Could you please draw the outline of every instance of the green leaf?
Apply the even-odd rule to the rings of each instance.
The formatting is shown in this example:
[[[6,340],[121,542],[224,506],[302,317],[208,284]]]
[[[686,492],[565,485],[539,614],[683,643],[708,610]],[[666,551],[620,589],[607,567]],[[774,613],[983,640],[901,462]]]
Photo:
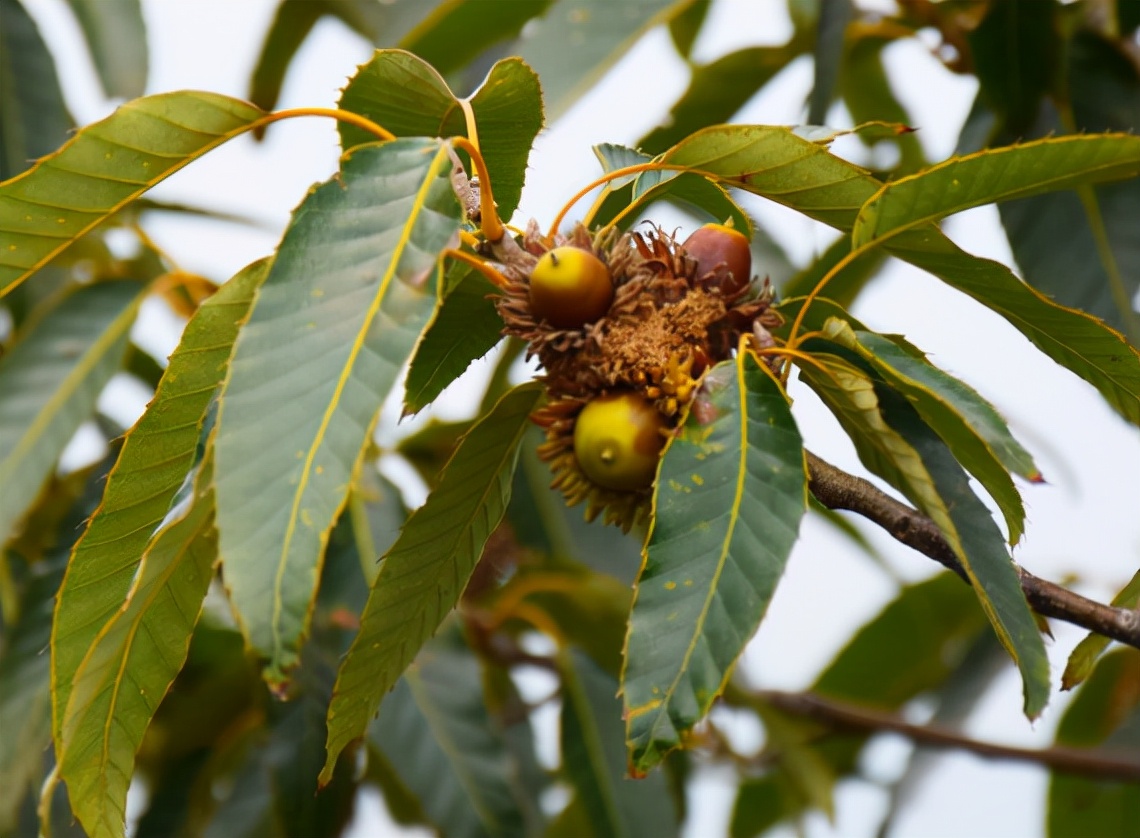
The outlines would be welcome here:
[[[520,806],[512,786],[510,758],[504,740],[486,706],[483,692],[481,666],[471,652],[446,636],[428,644],[382,704],[378,718],[368,727],[368,740],[384,757],[405,786],[418,797],[423,810],[443,836],[467,837],[524,835]]]
[[[1109,181],[1129,179],[1140,175],[1140,137],[1126,134],[1109,134],[1048,138],[1008,147],[986,150],[960,158],[954,158],[885,185],[860,210],[852,232],[853,247],[858,248],[973,207]]]
[[[371,61],[361,67],[345,88],[338,105],[343,109],[366,116],[400,137],[440,137],[467,136],[467,126],[458,100],[435,69],[412,54],[398,50],[379,50]],[[490,173],[500,214],[508,219],[517,206],[523,186],[527,161],[534,139],[543,124],[543,100],[538,78],[530,67],[515,57],[496,62],[480,88],[469,99],[477,122],[479,147]],[[340,123],[342,145],[346,150],[376,138],[359,128]]]
[[[246,268],[201,305],[189,323],[147,410],[125,437],[122,451],[106,483],[102,501],[73,550],[69,568],[58,598],[52,635],[53,731],[58,740],[62,735],[62,718],[70,695],[72,678],[98,633],[119,609],[135,576],[140,558],[151,535],[162,521],[195,458],[202,423],[209,403],[223,376],[239,322],[246,316],[256,288],[263,278],[268,265],[263,261]]]
[[[429,404],[476,360],[491,350],[501,340],[503,324],[493,301],[498,289],[479,271],[457,262],[448,273],[459,275],[459,280],[447,283],[451,288],[439,303],[413,355],[405,385],[404,415],[414,414]]]
[[[213,529],[214,501],[210,486],[211,464],[209,457],[193,480],[191,495],[175,508],[152,537],[121,609],[101,628],[74,676],[57,743],[60,776],[66,781],[74,813],[92,838],[121,836],[125,827],[126,798],[136,755],[150,721],[185,660],[191,636],[213,575],[211,568],[217,553]]]
[[[42,38],[34,21],[17,0],[0,0],[0,17],[5,23],[0,29],[0,157],[0,181],[5,181],[23,171],[36,159],[51,152],[66,140],[72,121],[64,102],[53,58]]]
[[[1110,643],[1109,638],[1091,631],[1073,650],[1068,660],[1061,682],[1061,690],[1069,690],[1082,683],[1090,676],[1097,661]],[[1140,607],[1140,570],[1113,599],[1111,604],[1116,607],[1136,609]]]
[[[879,271],[885,258],[884,252],[878,248],[857,257],[828,282],[826,289],[826,298],[842,305],[850,305],[866,285]],[[806,296],[851,250],[850,237],[841,236],[810,264],[798,272],[780,287],[781,296],[785,301],[797,297]]]
[[[505,513],[520,442],[543,390],[535,383],[513,389],[501,399],[496,408],[466,434],[427,501],[409,517],[399,538],[385,557],[361,619],[361,629],[341,667],[328,716],[328,757],[320,781],[327,782],[340,751],[351,741],[362,734],[385,693],[389,691],[425,642],[431,637],[457,602],[482,552],[484,544]]]
[[[600,669],[583,654],[564,651],[558,656],[562,680],[562,707],[560,741],[564,772],[577,794],[577,799],[587,812],[593,835],[612,837],[646,835],[665,837],[680,834],[676,810],[669,803],[669,792],[664,773],[656,772],[640,780],[627,778],[620,700],[615,697],[618,685],[612,676]]]
[[[103,88],[109,97],[128,99],[142,96],[145,91],[148,69],[147,34],[139,0],[67,0],[83,32]]]
[[[264,114],[246,103],[216,94],[186,91],[150,96],[124,104],[106,119],[82,128],[59,151],[38,161],[32,169],[0,185],[0,296],[6,292],[91,229],[163,179],[214,148],[241,133]]]
[[[1115,332],[1087,314],[1059,306],[1019,280],[1005,265],[965,253],[931,225],[899,234],[885,245],[888,252],[934,275],[1003,316],[1045,354],[1092,384],[1115,409],[1133,423],[1140,423],[1140,353]],[[729,185],[769,198],[843,231],[851,231],[860,208],[878,192],[882,184],[861,169],[830,154],[824,147],[797,136],[791,129],[766,126],[719,126],[698,132],[663,155],[662,162],[690,166],[714,175]]]
[[[399,47],[415,54],[432,66],[440,73],[446,75],[465,68],[491,46],[516,37],[528,21],[543,14],[556,0],[513,0],[509,2],[486,2],[482,0],[450,0],[440,4],[400,40]]]
[[[129,334],[143,296],[143,287],[131,280],[96,284],[76,289],[40,318],[29,321],[17,336],[14,345],[0,360],[0,460],[0,481],[5,499],[0,505],[0,543],[7,541],[76,430],[92,413],[99,393],[121,365],[126,352]]]
[[[880,390],[886,420],[920,455],[933,480],[951,523],[951,528],[939,525],[953,548],[999,640],[1018,666],[1023,682],[1025,715],[1031,720],[1038,716],[1048,701],[1050,688],[1049,667],[1043,641],[998,528],[987,509],[970,488],[967,475],[946,446],[922,420],[912,406],[901,395]]]
[[[1140,751],[1140,653],[1131,648],[1122,648],[1105,657],[1079,691],[1062,718],[1057,730],[1056,745],[1086,748],[1100,747],[1107,751],[1134,755]],[[1080,838],[1091,835],[1106,838],[1125,838],[1135,833],[1135,826],[1140,820],[1140,786],[1136,782],[1098,780],[1054,771],[1051,776],[1047,802],[1047,834],[1052,838]]]
[[[543,90],[547,111],[552,120],[560,116],[639,40],[645,32],[685,11],[694,0],[642,0],[637,3],[590,3],[558,2],[543,16],[529,25],[514,50],[543,79]]]
[[[674,45],[681,57],[688,59],[692,48],[698,36],[706,18],[710,5],[710,0],[696,0],[669,21],[669,32]]]
[[[665,123],[641,138],[636,145],[650,154],[659,153],[682,141],[697,130],[707,126],[728,121],[759,90],[807,48],[809,42],[803,37],[795,38],[786,45],[774,47],[749,47],[723,56],[707,64],[695,66],[687,90],[673,106]]]
[[[851,0],[819,0],[819,12],[813,49],[814,83],[808,98],[809,109],[807,118],[808,124],[819,125],[825,124],[839,78],[844,56],[845,33],[854,11]]]
[[[826,336],[854,352],[874,367],[895,390],[905,395],[926,423],[943,439],[960,463],[978,479],[999,505],[1009,526],[1010,544],[1016,544],[1023,532],[1025,513],[1021,498],[1009,475],[1011,471],[1033,482],[1043,480],[1030,455],[1014,438],[996,410],[969,386],[929,363],[924,356],[913,354],[888,338],[871,332],[854,330],[844,322],[832,319],[825,327]]]
[[[307,628],[328,533],[344,505],[356,465],[373,421],[430,314],[434,296],[423,286],[433,274],[438,255],[457,231],[459,209],[446,175],[450,168],[446,147],[439,140],[405,139],[359,148],[343,161],[341,174],[312,191],[296,212],[237,340],[222,396],[216,445],[219,538],[227,589],[250,647],[268,659],[266,678],[278,685],[295,664]]]
[[[705,714],[724,688],[734,663],[764,615],[792,547],[806,506],[806,479],[802,442],[781,388],[750,353],[741,353],[735,362],[723,362],[709,378],[676,437],[668,443],[658,475],[654,499],[654,516],[630,619],[622,681],[632,772],[643,774],[659,762]]]

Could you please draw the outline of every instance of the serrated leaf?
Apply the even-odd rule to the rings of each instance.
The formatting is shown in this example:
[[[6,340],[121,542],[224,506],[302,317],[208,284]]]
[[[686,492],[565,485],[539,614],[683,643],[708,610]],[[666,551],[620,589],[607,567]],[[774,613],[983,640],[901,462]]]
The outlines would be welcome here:
[[[1083,685],[1061,719],[1056,735],[1056,743],[1063,747],[1099,748],[1122,755],[1140,753],[1140,652],[1131,648],[1122,648],[1106,656]],[[1082,838],[1091,834],[1108,838],[1127,838],[1135,832],[1135,826],[1140,820],[1140,784],[1124,780],[1110,781],[1064,774],[1055,770],[1051,775],[1047,800],[1046,827],[1049,838]]]
[[[1085,681],[1093,671],[1096,662],[1110,643],[1109,638],[1091,631],[1071,652],[1061,680],[1061,690],[1070,690]],[[1140,570],[1113,599],[1111,603],[1115,607],[1136,609],[1140,607]]]
[[[999,639],[1018,667],[1023,683],[1025,715],[1031,720],[1038,716],[1048,701],[1050,689],[1049,666],[1042,638],[1024,595],[1001,533],[986,507],[972,492],[966,474],[949,449],[923,421],[913,407],[900,395],[879,389],[886,421],[919,453],[945,506],[951,526],[939,525],[954,551]]]
[[[150,541],[140,561],[137,575],[118,613],[101,628],[74,676],[56,745],[60,776],[67,784],[74,813],[92,838],[116,838],[124,833],[127,794],[136,755],[150,721],[186,658],[192,633],[213,575],[211,569],[217,551],[213,535],[214,499],[210,484],[212,462],[208,458],[193,479],[193,490],[186,503],[174,509]]]
[[[362,66],[345,88],[338,107],[366,116],[400,137],[440,137],[467,136],[468,130],[459,101],[436,70],[416,56],[401,50],[379,50],[370,62]],[[523,186],[527,161],[533,141],[543,124],[543,100],[538,78],[528,65],[516,57],[497,62],[479,88],[469,99],[477,123],[479,147],[490,173],[500,214],[508,219],[517,206]],[[344,149],[376,139],[361,129],[342,122],[339,128]]]
[[[312,191],[295,213],[235,346],[221,400],[216,446],[219,537],[226,585],[248,643],[267,660],[266,678],[279,685],[294,665],[307,630],[327,536],[344,504],[368,431],[430,314],[434,295],[423,287],[440,253],[457,232],[459,209],[446,175],[450,168],[445,144],[437,140],[404,139],[360,148],[343,160],[341,174]]]
[[[60,150],[38,161],[33,168],[0,186],[0,296],[8,291],[88,231],[166,177],[226,141],[243,132],[264,113],[243,102],[216,94],[185,91],[148,96],[122,105],[106,119],[80,129]]]
[[[1140,423],[1140,353],[1126,342],[1122,336],[1085,313],[1059,306],[1020,281],[1005,265],[965,253],[932,225],[900,233],[885,245],[888,252],[932,274],[1002,315],[1048,356],[1092,384],[1112,406],[1133,423]],[[825,147],[802,138],[789,129],[767,126],[718,126],[700,131],[662,155],[663,162],[689,166],[719,177],[724,183],[768,198],[848,233],[862,205],[876,194],[883,184],[861,169],[830,154]]]
[[[561,115],[615,63],[619,60],[646,31],[683,13],[694,0],[643,0],[637,3],[588,3],[560,2],[528,27],[513,50],[538,73],[543,82],[546,107],[551,120]]]
[[[145,91],[148,69],[147,34],[139,0],[67,0],[82,30],[103,88],[108,97],[128,99],[141,96]]]
[[[583,654],[563,651],[558,658],[562,682],[562,705],[560,741],[564,772],[577,793],[577,800],[586,810],[594,835],[619,836],[651,835],[662,838],[680,833],[677,814],[669,799],[669,792],[664,774],[657,772],[637,781],[627,777],[620,701],[616,696],[618,682]]]
[[[69,698],[73,676],[99,630],[110,620],[126,597],[148,539],[162,521],[195,459],[200,430],[207,408],[223,375],[240,321],[246,316],[254,291],[265,275],[266,262],[258,262],[238,274],[202,305],[188,323],[148,409],[125,437],[122,451],[106,483],[102,501],[73,550],[68,571],[58,598],[52,636],[53,730],[57,740],[62,734],[62,718]]]
[[[497,288],[479,272],[461,263],[456,263],[448,274],[458,274],[459,278],[448,282],[450,289],[440,301],[413,355],[405,384],[404,415],[414,414],[429,404],[473,363],[492,349],[502,337],[503,322],[494,304]]]
[[[853,246],[858,247],[894,236],[908,229],[922,226],[963,210],[987,204],[1115,180],[1124,180],[1140,175],[1140,137],[1126,134],[1110,134],[1048,138],[1008,147],[984,150],[964,157],[954,158],[885,185],[860,210],[852,231]]]
[[[511,764],[506,744],[484,702],[481,666],[470,651],[456,644],[450,637],[428,644],[382,704],[378,718],[368,727],[368,741],[384,754],[393,771],[419,800],[426,815],[442,835],[469,838],[484,836],[521,836],[524,832],[519,803],[515,798],[510,776]]]
[[[75,432],[93,412],[98,395],[123,362],[131,329],[143,296],[143,286],[127,280],[79,287],[40,318],[27,322],[10,350],[0,360],[0,480],[5,501],[0,504],[0,543],[6,542]]]
[[[1029,453],[1017,442],[996,410],[969,386],[932,365],[923,357],[910,353],[886,337],[867,331],[851,329],[845,322],[833,319],[825,327],[826,336],[854,352],[874,367],[892,387],[907,398],[929,426],[937,432],[961,464],[979,480],[999,505],[1009,528],[1009,542],[1016,544],[1024,530],[1025,511],[1020,496],[1009,476],[1010,471],[1034,482],[1041,482],[1042,478]]]
[[[717,365],[676,436],[668,443],[659,469],[654,497],[654,516],[630,618],[622,682],[632,772],[644,773],[658,763],[706,713],[727,682],[731,669],[764,615],[795,540],[806,505],[806,480],[802,442],[781,388],[750,353],[741,353],[735,361]]]
[[[50,152],[66,140],[72,121],[64,102],[53,58],[42,38],[34,21],[17,0],[0,0],[0,17],[5,23],[0,29],[0,123],[0,181],[4,181],[25,170],[36,159]]]
[[[457,602],[490,535],[505,514],[520,443],[531,413],[541,397],[542,388],[530,383],[508,392],[491,412],[465,435],[426,503],[410,516],[399,538],[385,557],[361,619],[361,628],[339,672],[328,716],[328,755],[320,782],[327,782],[339,754],[348,743],[362,734],[382,699]]]

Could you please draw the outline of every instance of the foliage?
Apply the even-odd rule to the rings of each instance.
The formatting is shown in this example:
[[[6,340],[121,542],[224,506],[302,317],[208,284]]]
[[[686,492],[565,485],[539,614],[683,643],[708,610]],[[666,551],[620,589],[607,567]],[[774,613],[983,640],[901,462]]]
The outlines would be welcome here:
[[[831,814],[833,785],[856,772],[866,738],[799,716],[733,674],[775,595],[818,481],[792,395],[807,386],[836,418],[864,464],[937,528],[931,555],[959,572],[907,586],[838,653],[811,691],[876,712],[898,712],[919,701],[950,708],[998,643],[1017,668],[1030,721],[1050,700],[1051,678],[1040,628],[1008,550],[1027,529],[1020,485],[1042,482],[1034,459],[987,400],[902,337],[870,330],[847,311],[888,255],[918,266],[1006,319],[1044,354],[1084,380],[1125,423],[1140,424],[1137,209],[1140,205],[1138,20],[1125,2],[931,4],[907,0],[895,16],[875,16],[848,2],[787,3],[794,30],[785,45],[747,48],[700,64],[690,56],[710,8],[706,0],[594,4],[281,0],[249,85],[252,103],[194,90],[142,96],[148,68],[139,3],[71,2],[104,89],[131,101],[74,134],[50,54],[23,2],[0,0],[0,300],[8,325],[0,356],[0,727],[18,734],[0,739],[0,835],[81,829],[94,838],[124,835],[128,787],[143,779],[149,792],[135,835],[334,835],[342,832],[363,789],[379,789],[393,818],[454,835],[677,835],[696,759],[729,768],[736,779],[732,835],[754,835],[815,809]],[[756,283],[725,328],[733,343],[671,390],[670,431],[652,488],[631,501],[649,521],[631,537],[568,513],[534,453],[532,422],[569,410],[549,378],[516,383],[511,365],[525,349],[509,309],[527,252],[551,248],[569,205],[544,233],[500,230],[519,204],[533,141],[648,29],[665,26],[692,79],[667,120],[633,147],[603,144],[588,227],[626,229],[664,202],[770,240],[740,196],[760,196],[840,232],[836,244],[784,284],[778,304]],[[338,118],[342,153],[336,174],[304,195],[275,251],[220,284],[179,271],[145,234],[146,190],[234,137],[301,115]],[[976,75],[981,92],[953,159],[927,162],[886,77],[883,49],[936,30],[951,70]],[[1081,686],[1057,733],[1058,745],[1097,755],[1137,749],[1137,650],[1104,651],[1109,638],[1094,634],[1075,650],[1063,687]],[[336,107],[273,113],[285,73],[310,29],[330,15],[382,48],[350,78]],[[1127,834],[1140,816],[1136,783],[1055,772],[1050,776],[1049,834]],[[809,110],[819,123],[838,100],[863,124],[852,130],[731,124],[734,113],[791,62],[810,53],[817,72]],[[416,414],[500,342],[499,359],[477,412],[458,423],[433,422],[388,451],[377,444],[377,415],[391,399]],[[1023,275],[961,249],[938,228],[946,216],[996,202]],[[132,343],[143,301],[159,298],[188,322],[166,366]],[[519,689],[536,670],[560,703],[559,765],[536,764],[536,707]],[[98,393],[125,370],[154,393],[142,417],[125,433],[99,412]],[[67,474],[59,458],[78,427],[94,418],[108,459]],[[764,726],[764,750],[744,755],[709,713],[718,702]],[[377,465],[401,457],[428,483],[427,500],[411,513]],[[831,151],[841,135],[897,150],[894,168],[871,172]],[[634,239],[660,260],[681,252],[661,232]],[[111,236],[132,237],[138,255],[122,257]],[[1136,606],[1135,578],[1113,604]],[[569,793],[564,807],[550,808],[553,787]]]

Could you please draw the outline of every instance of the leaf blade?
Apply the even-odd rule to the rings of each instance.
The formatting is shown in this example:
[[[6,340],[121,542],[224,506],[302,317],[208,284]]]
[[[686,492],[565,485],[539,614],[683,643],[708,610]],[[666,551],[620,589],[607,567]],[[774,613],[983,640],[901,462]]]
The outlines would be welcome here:
[[[410,516],[399,538],[387,554],[362,615],[361,628],[339,672],[328,717],[328,757],[320,781],[327,781],[343,747],[362,733],[381,700],[457,601],[492,530],[505,514],[520,443],[531,412],[541,396],[541,388],[531,383],[508,392],[491,412],[468,432],[445,468],[439,484],[426,503]]]
[[[725,686],[731,667],[760,623],[795,540],[806,505],[806,480],[802,442],[781,389],[751,353],[741,353],[735,362],[725,362],[709,380],[708,410],[691,410],[679,435],[672,439],[663,456],[654,497],[654,516],[629,622],[622,685],[632,772],[644,773],[680,744],[681,736],[701,718]],[[679,635],[680,643],[665,643],[662,635]]]

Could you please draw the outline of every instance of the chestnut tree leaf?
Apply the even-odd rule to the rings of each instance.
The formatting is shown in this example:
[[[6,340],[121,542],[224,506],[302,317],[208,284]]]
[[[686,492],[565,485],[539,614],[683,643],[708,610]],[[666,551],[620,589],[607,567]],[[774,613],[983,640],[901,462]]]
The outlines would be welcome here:
[[[244,102],[218,94],[184,91],[154,95],[126,103],[105,119],[80,129],[62,148],[38,161],[32,168],[0,186],[0,297],[91,229],[163,179],[214,148],[245,131],[265,113]]]
[[[781,388],[753,354],[742,351],[735,360],[721,363],[707,376],[677,435],[667,444],[657,476],[652,523],[630,618],[622,680],[631,773],[642,775],[658,763],[706,713],[725,686],[733,666],[764,615],[796,538],[808,502],[802,441]]]
[[[4,501],[0,503],[0,544],[7,540],[27,508],[34,502],[44,480],[54,471],[58,458],[77,429],[93,413],[99,393],[124,362],[131,328],[144,294],[143,286],[131,280],[98,283],[76,289],[43,316],[27,321],[8,352],[0,360],[0,482]]]
[[[194,461],[206,410],[223,377],[240,321],[247,315],[256,288],[266,274],[267,262],[259,261],[240,272],[200,306],[189,322],[147,409],[125,437],[120,454],[107,480],[100,504],[73,548],[68,572],[58,595],[52,632],[53,729],[57,740],[62,736],[62,718],[69,699],[75,673],[99,631],[117,613],[131,585],[150,536],[161,523]]]
[[[402,50],[381,50],[352,77],[341,96],[338,107],[367,117],[399,137],[439,137],[468,136],[467,124],[458,99],[435,69],[418,57]],[[491,175],[495,198],[501,215],[508,219],[519,203],[530,149],[543,123],[543,99],[539,81],[533,70],[517,57],[497,61],[482,84],[469,99],[477,123],[479,147]],[[342,123],[338,124],[344,149],[375,140],[374,136],[357,127]]]
[[[328,715],[327,761],[321,775],[321,783],[329,781],[338,756],[348,743],[362,735],[384,697],[456,604],[490,536],[506,512],[520,443],[529,423],[528,417],[542,396],[542,388],[535,382],[508,391],[491,412],[467,432],[445,467],[439,483],[422,506],[410,515],[397,541],[386,554],[361,617],[361,627],[339,671]]]
[[[67,0],[83,32],[102,86],[108,97],[128,99],[142,96],[145,90],[148,71],[148,57],[146,29],[139,0]]]
[[[1073,650],[1068,660],[1061,682],[1061,690],[1070,690],[1085,681],[1093,671],[1096,663],[1110,643],[1110,639],[1091,631]],[[1140,571],[1137,571],[1129,582],[1113,599],[1111,603],[1115,607],[1136,609],[1140,607]]]
[[[1140,353],[1118,333],[1086,313],[1060,306],[1021,281],[1007,266],[964,252],[930,223],[898,233],[883,245],[888,252],[934,275],[1000,314],[1048,356],[1095,386],[1110,405],[1131,422],[1140,424]],[[884,185],[864,170],[829,153],[825,146],[797,136],[792,129],[777,126],[715,126],[698,132],[658,157],[662,162],[683,165],[715,177],[727,185],[743,189],[785,205],[844,232],[852,231],[862,205],[876,196]]]
[[[429,316],[434,298],[432,284],[438,256],[458,232],[460,210],[447,177],[450,167],[446,145],[439,140],[402,139],[358,148],[343,160],[341,174],[314,189],[297,209],[236,342],[220,403],[216,446],[219,537],[226,585],[241,627],[251,647],[267,660],[266,680],[279,686],[297,663],[300,644],[306,635],[328,535],[345,503],[357,463],[374,421]]]

